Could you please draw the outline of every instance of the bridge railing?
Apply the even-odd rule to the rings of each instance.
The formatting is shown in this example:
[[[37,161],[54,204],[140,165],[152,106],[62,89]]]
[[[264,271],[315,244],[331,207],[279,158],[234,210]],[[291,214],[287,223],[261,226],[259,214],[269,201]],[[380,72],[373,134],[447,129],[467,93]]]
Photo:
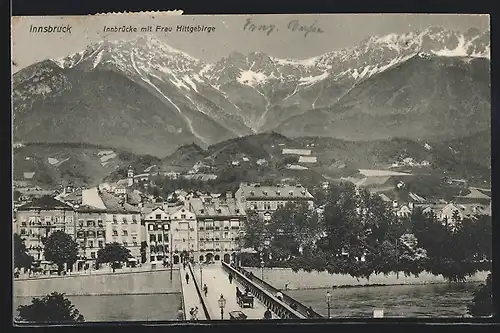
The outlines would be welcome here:
[[[196,276],[194,273],[191,263],[188,263],[188,265],[191,275],[192,276],[194,285],[201,304],[202,306],[203,311],[205,315],[206,320],[211,320],[210,312],[207,307],[205,299],[202,295],[201,288],[198,283]]]
[[[282,292],[283,298],[283,302],[290,305],[290,304],[295,303],[297,306],[297,311],[307,318],[311,318],[308,316],[309,308],[296,300],[281,290],[278,289],[265,281],[254,275],[253,274],[252,280],[256,281],[267,289],[271,291],[275,296],[278,291]],[[317,311],[312,310],[312,318],[319,318],[323,318],[323,316],[316,312]],[[248,272],[243,268],[241,268],[243,271]]]
[[[277,299],[275,295],[264,289],[251,279],[244,274],[222,261],[222,266],[225,271],[232,274],[243,287],[248,289],[253,295],[267,307],[281,319],[303,319],[308,318],[301,313],[297,311],[292,309],[289,305]]]

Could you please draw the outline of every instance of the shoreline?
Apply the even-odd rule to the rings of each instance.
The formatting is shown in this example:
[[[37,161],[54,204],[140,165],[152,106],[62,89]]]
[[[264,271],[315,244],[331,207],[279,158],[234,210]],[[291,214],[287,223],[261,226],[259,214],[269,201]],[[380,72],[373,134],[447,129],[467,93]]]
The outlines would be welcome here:
[[[371,275],[369,279],[363,278],[356,278],[349,275],[337,274],[330,274],[326,272],[311,272],[301,271],[293,272],[291,268],[265,268],[264,270],[256,267],[244,267],[247,271],[251,272],[256,276],[263,279],[278,289],[299,290],[332,289],[341,289],[371,287],[376,287],[410,285],[431,285],[461,283],[463,282],[450,282],[441,276],[426,272],[422,272],[417,276],[406,276],[401,271],[399,274],[391,273],[386,275],[380,274]],[[467,278],[463,283],[479,283],[484,282],[490,271],[480,271],[475,274]]]

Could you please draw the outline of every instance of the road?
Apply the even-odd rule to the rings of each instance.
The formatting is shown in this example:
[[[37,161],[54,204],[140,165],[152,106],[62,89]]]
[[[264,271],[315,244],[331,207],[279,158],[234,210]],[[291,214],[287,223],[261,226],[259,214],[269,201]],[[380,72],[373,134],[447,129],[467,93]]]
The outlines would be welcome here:
[[[214,263],[216,264],[203,265],[201,273],[199,265],[193,265],[193,271],[201,287],[206,284],[208,289],[208,293],[205,299],[212,319],[218,320],[221,319],[221,312],[218,303],[221,293],[226,300],[226,305],[223,311],[223,315],[222,319],[226,320],[229,319],[229,312],[238,310],[243,312],[247,317],[249,319],[262,319],[267,308],[256,298],[254,300],[254,308],[246,308],[242,309],[237,303],[236,296],[236,287],[243,291],[245,288],[234,280],[230,283],[227,274],[220,263]],[[278,319],[278,317],[273,313],[273,319]]]

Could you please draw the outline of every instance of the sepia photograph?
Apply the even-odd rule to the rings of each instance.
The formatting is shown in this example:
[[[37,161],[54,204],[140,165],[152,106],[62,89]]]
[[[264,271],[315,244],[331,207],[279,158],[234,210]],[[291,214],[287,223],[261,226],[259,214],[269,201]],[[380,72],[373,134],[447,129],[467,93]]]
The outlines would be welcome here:
[[[476,318],[493,316],[492,283],[490,19],[488,15],[422,14],[181,15],[174,13],[146,12],[87,16],[13,16],[11,22],[13,209],[13,321],[15,325],[121,322],[186,322],[232,320],[333,320],[347,318]]]

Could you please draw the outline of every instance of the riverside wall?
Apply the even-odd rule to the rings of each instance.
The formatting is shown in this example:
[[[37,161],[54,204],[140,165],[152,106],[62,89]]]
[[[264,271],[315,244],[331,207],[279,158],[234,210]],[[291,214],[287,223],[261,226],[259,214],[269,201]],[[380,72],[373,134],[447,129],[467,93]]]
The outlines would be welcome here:
[[[335,274],[330,274],[326,272],[308,272],[302,271],[294,272],[289,268],[264,268],[263,278],[268,283],[279,289],[284,289],[286,284],[289,289],[307,289],[328,288],[358,286],[383,285],[416,285],[425,284],[448,283],[441,275],[437,276],[423,271],[418,277],[412,276],[406,276],[400,272],[398,277],[396,273],[391,273],[386,276],[382,274],[372,275],[369,279],[361,278],[357,279],[349,275]],[[489,272],[479,272],[466,280],[469,282],[484,282]],[[251,267],[245,269],[252,272],[255,275],[260,278],[262,274],[261,268]]]
[[[78,275],[74,275],[21,279],[14,279],[13,297],[36,297],[43,296],[49,293],[54,292],[64,293],[68,296],[86,296],[109,295],[139,295],[156,294],[181,293],[181,289],[178,269],[173,269],[173,277],[170,281],[170,269],[160,270],[129,272],[120,272],[100,274]]]

